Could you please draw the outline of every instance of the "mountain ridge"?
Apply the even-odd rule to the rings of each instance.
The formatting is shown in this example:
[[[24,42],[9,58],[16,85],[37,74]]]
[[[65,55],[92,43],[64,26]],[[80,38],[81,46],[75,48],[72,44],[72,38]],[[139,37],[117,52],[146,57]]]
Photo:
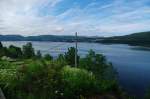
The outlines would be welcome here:
[[[91,42],[102,43],[119,44],[117,43],[122,44],[136,45],[145,46],[149,46],[150,48],[150,31],[146,31],[148,32],[143,32],[135,33],[128,35],[120,36],[106,37],[90,36],[78,36],[78,41],[81,42]],[[44,41],[61,42],[74,42],[75,40],[75,36],[67,35],[46,35],[32,36],[28,36],[24,37],[26,36],[16,35],[0,35],[0,41]]]

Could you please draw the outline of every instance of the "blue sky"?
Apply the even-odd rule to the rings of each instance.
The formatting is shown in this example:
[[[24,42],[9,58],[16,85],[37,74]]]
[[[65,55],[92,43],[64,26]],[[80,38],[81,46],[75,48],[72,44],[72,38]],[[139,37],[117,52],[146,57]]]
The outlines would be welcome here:
[[[92,36],[109,36],[124,35],[137,32],[145,31],[149,31],[150,29],[150,0],[0,0],[0,34],[13,34],[26,35],[24,36],[31,35],[48,35],[46,34],[53,35],[72,35],[76,32],[78,32],[80,36],[81,35]]]

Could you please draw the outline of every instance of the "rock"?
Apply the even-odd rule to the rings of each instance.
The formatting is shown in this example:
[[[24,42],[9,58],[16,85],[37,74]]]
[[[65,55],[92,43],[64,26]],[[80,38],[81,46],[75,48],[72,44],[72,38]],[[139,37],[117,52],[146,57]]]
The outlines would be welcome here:
[[[0,87],[0,99],[6,99],[1,89]]]

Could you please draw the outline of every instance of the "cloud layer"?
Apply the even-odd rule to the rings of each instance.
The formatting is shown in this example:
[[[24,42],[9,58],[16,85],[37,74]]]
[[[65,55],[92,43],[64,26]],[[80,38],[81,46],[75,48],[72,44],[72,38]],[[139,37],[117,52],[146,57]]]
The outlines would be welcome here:
[[[150,1],[148,0],[106,0],[92,0],[83,0],[81,3],[81,0],[0,0],[0,34],[9,34],[32,35],[43,35],[47,34],[60,35],[70,35],[74,34],[74,32],[78,31],[80,35],[90,35],[94,36],[96,35],[100,36],[104,36],[123,35],[131,33],[150,30]]]

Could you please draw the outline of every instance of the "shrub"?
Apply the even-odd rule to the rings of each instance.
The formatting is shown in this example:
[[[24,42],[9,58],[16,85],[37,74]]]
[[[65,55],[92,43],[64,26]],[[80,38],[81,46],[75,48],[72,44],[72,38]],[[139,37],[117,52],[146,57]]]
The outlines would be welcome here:
[[[88,54],[87,53],[86,57],[80,59],[80,63],[79,68],[81,68],[93,73],[98,81],[99,84],[102,92],[104,93],[107,92],[105,93],[110,92],[116,92],[120,89],[117,88],[119,88],[117,80],[117,74],[111,63],[108,63],[105,57],[106,56],[104,56],[101,54],[97,54],[92,50],[90,50]]]
[[[16,69],[1,69],[0,72],[0,86],[4,91],[4,92],[8,99],[50,99],[58,99],[62,96],[60,94],[56,93],[56,91],[61,92],[63,84],[61,80],[61,73],[60,71],[62,67],[61,66],[61,65],[54,63],[56,62],[51,62],[48,64],[41,60],[30,60],[26,61],[25,62],[25,63],[19,66],[16,66]],[[7,65],[6,68],[8,68]],[[4,66],[3,68],[5,68]]]
[[[73,99],[77,99],[81,96],[85,96],[90,95],[96,93],[96,90],[98,93],[98,89],[99,87],[96,80],[94,75],[91,73],[83,69],[72,68],[68,66],[66,67],[64,67],[62,71],[63,78],[64,82],[64,95],[65,99],[70,99],[71,96],[73,98],[71,99],[75,98]]]
[[[8,49],[8,55],[6,56],[13,58],[21,58],[22,57],[22,53],[21,48],[11,45],[10,45]]]
[[[107,80],[114,80],[116,77],[116,73],[112,65],[113,64],[108,63],[106,60],[105,56],[104,56],[101,54],[97,54],[92,50],[90,50],[88,54],[87,54],[85,58],[80,59],[80,62],[79,67],[85,69],[94,73],[97,79],[102,80],[106,79]]]
[[[44,54],[44,59],[49,61],[53,59],[53,58],[50,54],[46,54],[45,56]]]

